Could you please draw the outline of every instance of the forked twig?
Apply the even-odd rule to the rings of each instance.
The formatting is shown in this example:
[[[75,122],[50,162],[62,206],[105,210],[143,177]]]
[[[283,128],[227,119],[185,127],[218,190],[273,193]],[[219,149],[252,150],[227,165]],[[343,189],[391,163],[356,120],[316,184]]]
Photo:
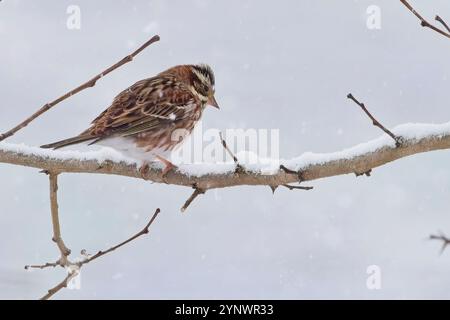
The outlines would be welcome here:
[[[53,101],[42,106],[39,110],[22,122],[10,130],[0,135],[0,141],[12,136],[18,131],[22,129],[38,117],[52,108],[56,105],[74,95],[82,91],[87,88],[94,87],[97,81],[111,72],[125,64],[133,60],[133,58],[146,48],[151,45],[151,44],[160,40],[160,36],[155,35],[131,54],[125,57],[115,64],[106,69],[102,72],[98,74],[83,84],[72,90],[66,93],[60,97]]]
[[[61,260],[55,263],[48,263],[44,265],[40,266],[39,265],[27,266],[26,269],[33,268],[37,268],[42,269],[48,267],[61,266],[68,270],[68,274],[63,281],[62,281],[54,287],[48,290],[48,292],[40,300],[46,300],[62,289],[67,287],[69,282],[78,275],[80,270],[82,266],[91,262],[127,244],[145,234],[149,234],[149,229],[157,217],[161,210],[158,208],[153,215],[145,227],[140,231],[128,239],[115,246],[112,247],[104,251],[99,251],[94,255],[83,260],[78,262],[72,262],[67,259],[65,260],[64,265]]]
[[[58,197],[57,198],[58,184],[58,174],[53,172],[49,172],[50,190],[51,213],[53,232],[53,236],[52,240],[56,243],[61,255],[60,262],[62,265],[66,265],[66,261],[71,252],[71,250],[67,248],[62,238],[61,234],[59,218]]]
[[[450,33],[450,29],[446,22],[438,15],[436,15],[435,20],[441,23],[448,32]]]
[[[53,236],[52,240],[55,242],[60,252],[60,258],[55,262],[50,262],[40,265],[29,265],[25,266],[25,269],[41,269],[60,266],[68,270],[68,274],[63,281],[62,281],[54,287],[48,290],[48,292],[41,299],[46,300],[62,289],[68,286],[68,283],[79,274],[79,271],[82,266],[127,244],[145,234],[149,233],[149,229],[160,212],[159,207],[155,212],[149,221],[143,229],[128,239],[115,246],[112,247],[107,250],[98,252],[94,255],[77,262],[73,262],[68,259],[71,252],[67,247],[64,242],[61,235],[59,216],[58,199],[57,195],[58,189],[58,173],[50,171],[45,172],[49,175],[50,189],[51,214],[52,218]]]
[[[444,26],[449,32],[446,32],[436,27],[423,18],[408,2],[407,0],[400,0],[401,3],[409,10],[419,19],[421,24],[423,27],[427,27],[444,36],[448,38],[450,38],[450,30],[443,20],[438,16],[436,18],[437,21],[444,25]]]
[[[380,123],[368,110],[365,106],[364,103],[359,102],[350,92],[347,96],[347,98],[351,100],[357,104],[366,114],[372,121],[373,125],[376,126],[382,130],[387,134],[394,140],[397,147],[401,147],[402,141],[401,137],[398,137]]]
[[[450,239],[443,234],[441,233],[438,235],[430,235],[429,238],[431,240],[437,240],[442,241],[442,245],[440,253],[441,254],[444,252],[448,245],[450,245]]]

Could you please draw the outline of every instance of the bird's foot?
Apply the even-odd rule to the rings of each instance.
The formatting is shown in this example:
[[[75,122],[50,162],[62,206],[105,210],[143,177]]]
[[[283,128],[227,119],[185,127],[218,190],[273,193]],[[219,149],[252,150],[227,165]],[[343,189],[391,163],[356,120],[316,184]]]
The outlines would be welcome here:
[[[166,177],[169,172],[174,170],[178,168],[178,167],[168,160],[160,156],[156,156],[157,159],[162,162],[165,166],[162,172],[162,176],[161,176],[164,183],[168,184]]]
[[[142,179],[147,180],[147,175],[149,171],[150,168],[148,163],[146,162],[145,162],[140,166],[139,171],[140,174]]]

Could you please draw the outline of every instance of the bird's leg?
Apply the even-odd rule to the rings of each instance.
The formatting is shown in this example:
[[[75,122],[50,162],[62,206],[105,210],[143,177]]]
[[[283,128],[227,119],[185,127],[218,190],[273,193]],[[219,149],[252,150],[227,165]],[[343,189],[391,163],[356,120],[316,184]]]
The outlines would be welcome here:
[[[169,172],[172,170],[177,168],[177,166],[173,164],[173,163],[166,159],[160,156],[156,156],[156,160],[157,159],[162,162],[165,166],[162,172],[162,180],[166,183],[167,183],[166,179],[165,179],[168,172]]]
[[[142,162],[144,163],[140,166],[139,171],[140,174],[142,179],[146,180],[147,179],[147,175],[149,171],[150,167],[149,169],[149,163],[147,162]]]

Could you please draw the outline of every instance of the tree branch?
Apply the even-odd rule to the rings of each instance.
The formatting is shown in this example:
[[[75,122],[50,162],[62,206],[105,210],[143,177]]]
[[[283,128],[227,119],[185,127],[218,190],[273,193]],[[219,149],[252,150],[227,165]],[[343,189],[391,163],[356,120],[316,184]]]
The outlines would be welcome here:
[[[441,125],[423,124],[406,124],[392,130],[397,135],[402,136],[403,142],[400,147],[396,147],[390,137],[384,136],[342,151],[325,154],[314,154],[308,153],[293,159],[281,161],[283,166],[291,169],[292,174],[278,168],[269,173],[253,165],[240,174],[236,176],[234,163],[219,164],[212,166],[210,170],[201,169],[202,174],[197,174],[200,164],[185,164],[178,165],[178,169],[167,174],[164,182],[161,176],[162,171],[160,167],[151,166],[146,177],[150,181],[190,187],[195,186],[205,191],[212,189],[246,185],[277,186],[298,182],[300,172],[303,181],[308,181],[340,175],[354,173],[362,173],[404,157],[420,153],[450,148],[450,122]],[[0,143],[0,163],[6,163],[42,169],[57,173],[85,173],[108,174],[132,177],[141,179],[138,164],[132,162],[128,159],[118,156],[116,152],[108,154],[106,150],[96,152],[82,153],[66,151],[53,151],[4,143]]]
[[[53,101],[44,105],[39,110],[22,122],[10,130],[0,135],[0,141],[12,136],[18,131],[25,127],[34,120],[52,108],[56,105],[74,95],[88,88],[94,87],[97,81],[108,74],[125,64],[132,61],[138,54],[153,43],[159,41],[160,37],[157,35],[155,35],[140,47],[132,53],[125,57],[115,64],[106,69],[102,72],[98,74],[83,84],[72,90],[66,93],[60,97]]]
[[[442,254],[450,243],[450,239],[443,234],[441,233],[438,235],[430,235],[429,238],[431,240],[437,240],[442,242],[442,245],[440,253]]]
[[[61,259],[54,263],[47,263],[43,265],[34,265],[26,266],[25,269],[35,268],[42,269],[49,267],[53,267],[60,266],[64,267],[68,273],[66,277],[59,283],[54,287],[48,290],[48,291],[40,300],[46,300],[50,298],[59,291],[67,287],[70,281],[77,276],[78,276],[81,269],[84,265],[89,263],[109,253],[114,251],[140,237],[141,236],[149,233],[149,229],[157,217],[161,210],[158,208],[144,228],[133,236],[117,245],[110,248],[104,251],[99,251],[94,255],[86,258],[78,262],[70,262],[66,255],[65,260]]]
[[[185,203],[181,209],[181,212],[185,212],[185,211],[196,198],[200,195],[205,193],[206,191],[197,187],[196,185],[193,186],[194,190],[194,191],[191,196],[187,199]]]
[[[67,287],[70,281],[77,276],[79,274],[76,270],[69,272],[65,278],[59,283],[54,287],[48,290],[47,294],[46,294],[39,300],[47,300],[51,298],[51,297],[62,289]]]
[[[53,232],[53,237],[52,239],[56,244],[60,252],[61,256],[60,260],[60,264],[64,266],[66,265],[68,261],[67,259],[71,252],[66,246],[62,238],[60,229],[59,214],[58,202],[57,198],[58,184],[58,173],[49,172],[50,192],[50,196],[51,212]]]
[[[447,31],[448,32],[450,33],[450,29],[446,22],[438,15],[436,15],[435,20],[441,23]]]
[[[446,32],[436,27],[423,18],[408,2],[407,0],[400,0],[401,3],[409,10],[419,19],[421,24],[423,27],[427,27],[444,36],[448,38],[450,38],[450,31],[448,27],[442,19],[438,16],[436,16],[436,20],[443,24],[444,26],[449,32]]]
[[[84,265],[93,261],[111,252],[112,252],[125,245],[140,237],[141,236],[149,233],[149,229],[157,217],[160,212],[160,209],[158,208],[153,215],[145,227],[140,231],[128,239],[104,251],[99,251],[94,255],[85,259],[80,262],[76,263],[80,268]]]
[[[382,130],[392,138],[395,142],[398,148],[401,144],[401,137],[399,137],[395,136],[392,132],[385,127],[371,114],[365,106],[364,103],[359,102],[350,92],[347,96],[347,98],[351,100],[357,104],[366,114],[372,121],[373,125],[381,129]]]
[[[48,290],[47,294],[42,297],[41,300],[46,300],[62,289],[67,287],[70,281],[78,275],[82,266],[125,245],[145,234],[149,233],[149,229],[160,212],[158,207],[150,220],[142,230],[123,242],[104,251],[100,251],[91,257],[87,257],[79,262],[71,262],[68,257],[71,252],[66,246],[62,238],[60,228],[58,202],[57,194],[58,188],[58,173],[50,170],[44,170],[49,175],[50,189],[50,198],[53,235],[52,239],[56,244],[60,252],[60,257],[57,262],[51,263],[49,262],[42,265],[29,265],[25,266],[26,270],[34,268],[35,269],[41,269],[60,266],[66,269],[68,274],[61,282],[54,287]]]

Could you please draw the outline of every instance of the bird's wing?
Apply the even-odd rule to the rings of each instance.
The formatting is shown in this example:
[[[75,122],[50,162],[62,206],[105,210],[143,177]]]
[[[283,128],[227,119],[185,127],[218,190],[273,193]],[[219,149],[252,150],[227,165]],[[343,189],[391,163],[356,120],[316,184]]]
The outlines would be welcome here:
[[[96,142],[110,136],[127,136],[162,128],[173,124],[185,118],[193,108],[199,107],[200,101],[194,96],[190,90],[171,76],[159,76],[144,80],[138,82],[122,92],[115,98],[111,106],[107,109],[94,120],[91,127],[81,134],[88,134],[97,138]]]

